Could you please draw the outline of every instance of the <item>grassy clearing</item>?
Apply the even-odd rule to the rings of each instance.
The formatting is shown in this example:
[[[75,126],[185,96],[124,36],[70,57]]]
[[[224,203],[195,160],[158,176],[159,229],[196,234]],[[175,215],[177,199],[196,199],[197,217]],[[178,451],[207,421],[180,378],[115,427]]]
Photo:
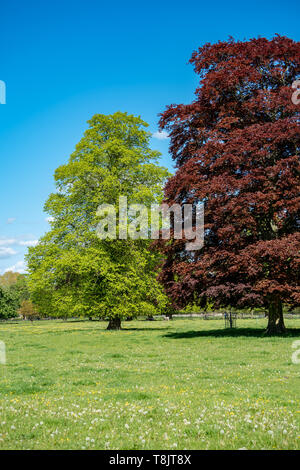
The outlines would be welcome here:
[[[7,350],[7,365],[0,365],[0,449],[240,449],[300,449],[299,408],[300,365],[292,364],[291,358],[293,341],[300,338],[300,330],[292,330],[288,337],[262,338],[265,320],[238,320],[239,328],[232,333],[223,329],[223,320],[188,319],[184,320],[145,322],[140,321],[124,323],[125,331],[105,332],[106,322],[73,322],[51,321],[5,324],[0,325],[0,340],[5,341]],[[288,328],[300,328],[300,320],[286,320]]]

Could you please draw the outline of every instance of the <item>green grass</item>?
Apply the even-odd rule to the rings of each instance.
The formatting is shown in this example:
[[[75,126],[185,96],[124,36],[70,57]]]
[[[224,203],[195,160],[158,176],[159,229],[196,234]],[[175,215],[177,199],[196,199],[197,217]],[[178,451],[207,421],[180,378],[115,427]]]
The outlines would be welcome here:
[[[265,320],[238,320],[238,329],[232,332],[224,329],[222,320],[187,319],[183,320],[147,322],[141,321],[124,323],[124,331],[110,332],[105,330],[106,322],[71,322],[53,321],[4,323],[0,327],[0,339],[6,343],[7,365],[0,365],[0,449],[241,449],[300,449],[299,418],[300,364],[293,364],[291,358],[293,341],[300,338],[300,320],[286,320],[287,327],[294,328],[286,337],[262,337]]]

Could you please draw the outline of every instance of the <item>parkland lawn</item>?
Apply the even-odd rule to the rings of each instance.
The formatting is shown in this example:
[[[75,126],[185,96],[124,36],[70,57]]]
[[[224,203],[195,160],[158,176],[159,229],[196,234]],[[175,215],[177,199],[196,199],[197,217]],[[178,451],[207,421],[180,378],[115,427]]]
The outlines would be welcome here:
[[[292,364],[292,342],[300,338],[300,320],[286,320],[286,326],[293,329],[287,337],[262,337],[265,320],[238,320],[238,330],[225,330],[222,320],[188,319],[184,320],[145,322],[147,321],[124,322],[124,330],[113,332],[105,330],[107,323],[82,321],[47,321],[4,323],[0,324],[0,339],[6,343],[7,365],[0,364],[0,449],[7,449],[272,449],[300,449],[300,364]]]

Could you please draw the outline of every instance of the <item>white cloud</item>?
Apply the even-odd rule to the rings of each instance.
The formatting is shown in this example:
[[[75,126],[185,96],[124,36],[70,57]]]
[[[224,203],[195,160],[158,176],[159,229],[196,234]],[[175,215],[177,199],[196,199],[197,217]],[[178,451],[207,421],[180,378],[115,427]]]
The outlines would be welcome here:
[[[27,271],[27,267],[25,262],[26,261],[23,260],[19,261],[12,266],[5,269],[4,273],[10,271],[14,272],[18,272],[22,274],[23,274]]]
[[[15,245],[17,243],[16,239],[5,239],[1,238],[0,241],[0,247],[2,246],[6,246]]]
[[[0,257],[1,259],[8,258],[17,254],[17,252],[11,248],[7,247],[0,246]]]
[[[19,241],[17,244],[21,246],[25,246],[32,247],[36,246],[38,244],[38,240],[29,240],[27,241]]]
[[[15,222],[16,220],[16,218],[8,218],[6,222],[7,224],[11,224]]]
[[[158,131],[152,134],[152,137],[160,140],[165,140],[169,138],[169,136],[167,132],[163,130],[164,131]]]
[[[12,245],[19,246],[35,246],[38,244],[38,240],[22,240],[10,238],[0,238],[0,247],[7,247]]]

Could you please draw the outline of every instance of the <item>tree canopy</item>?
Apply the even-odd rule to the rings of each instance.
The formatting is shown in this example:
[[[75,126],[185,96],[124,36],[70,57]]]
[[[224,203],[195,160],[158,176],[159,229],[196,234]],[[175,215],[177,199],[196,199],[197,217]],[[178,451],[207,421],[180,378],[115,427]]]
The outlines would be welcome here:
[[[299,305],[300,301],[299,278],[299,255],[300,245],[299,222],[300,197],[299,170],[300,135],[299,128],[299,108],[292,101],[293,83],[300,75],[300,43],[284,37],[277,36],[270,40],[261,38],[243,42],[233,40],[205,45],[194,52],[190,60],[200,81],[192,104],[170,105],[161,116],[160,125],[169,132],[171,139],[170,149],[177,168],[176,174],[168,181],[165,192],[165,198],[168,203],[194,203],[200,201],[205,202],[205,245],[201,251],[191,253],[184,251],[184,242],[179,239],[161,246],[166,260],[160,278],[177,308],[202,297],[210,298],[218,305],[234,304],[238,306],[263,305],[269,308],[268,333],[284,332],[282,301]]]
[[[57,191],[49,196],[44,208],[52,218],[51,230],[42,237],[37,246],[29,249],[28,264],[30,275],[29,283],[33,300],[44,314],[64,317],[83,316],[108,319],[110,328],[120,328],[122,319],[139,315],[153,315],[167,301],[156,279],[155,268],[158,262],[158,255],[149,249],[149,240],[122,240],[98,239],[96,232],[98,221],[97,210],[100,204],[112,204],[117,207],[120,196],[126,196],[129,203],[144,203],[148,208],[151,204],[162,200],[162,189],[169,172],[158,164],[159,152],[150,149],[149,145],[150,133],[145,130],[147,124],[139,117],[119,112],[109,116],[97,114],[89,122],[89,127],[67,163],[56,170],[55,177]]]
[[[0,319],[6,319],[16,317],[18,316],[18,309],[22,301],[29,299],[29,293],[26,278],[26,276],[17,272],[8,271],[0,276]]]

